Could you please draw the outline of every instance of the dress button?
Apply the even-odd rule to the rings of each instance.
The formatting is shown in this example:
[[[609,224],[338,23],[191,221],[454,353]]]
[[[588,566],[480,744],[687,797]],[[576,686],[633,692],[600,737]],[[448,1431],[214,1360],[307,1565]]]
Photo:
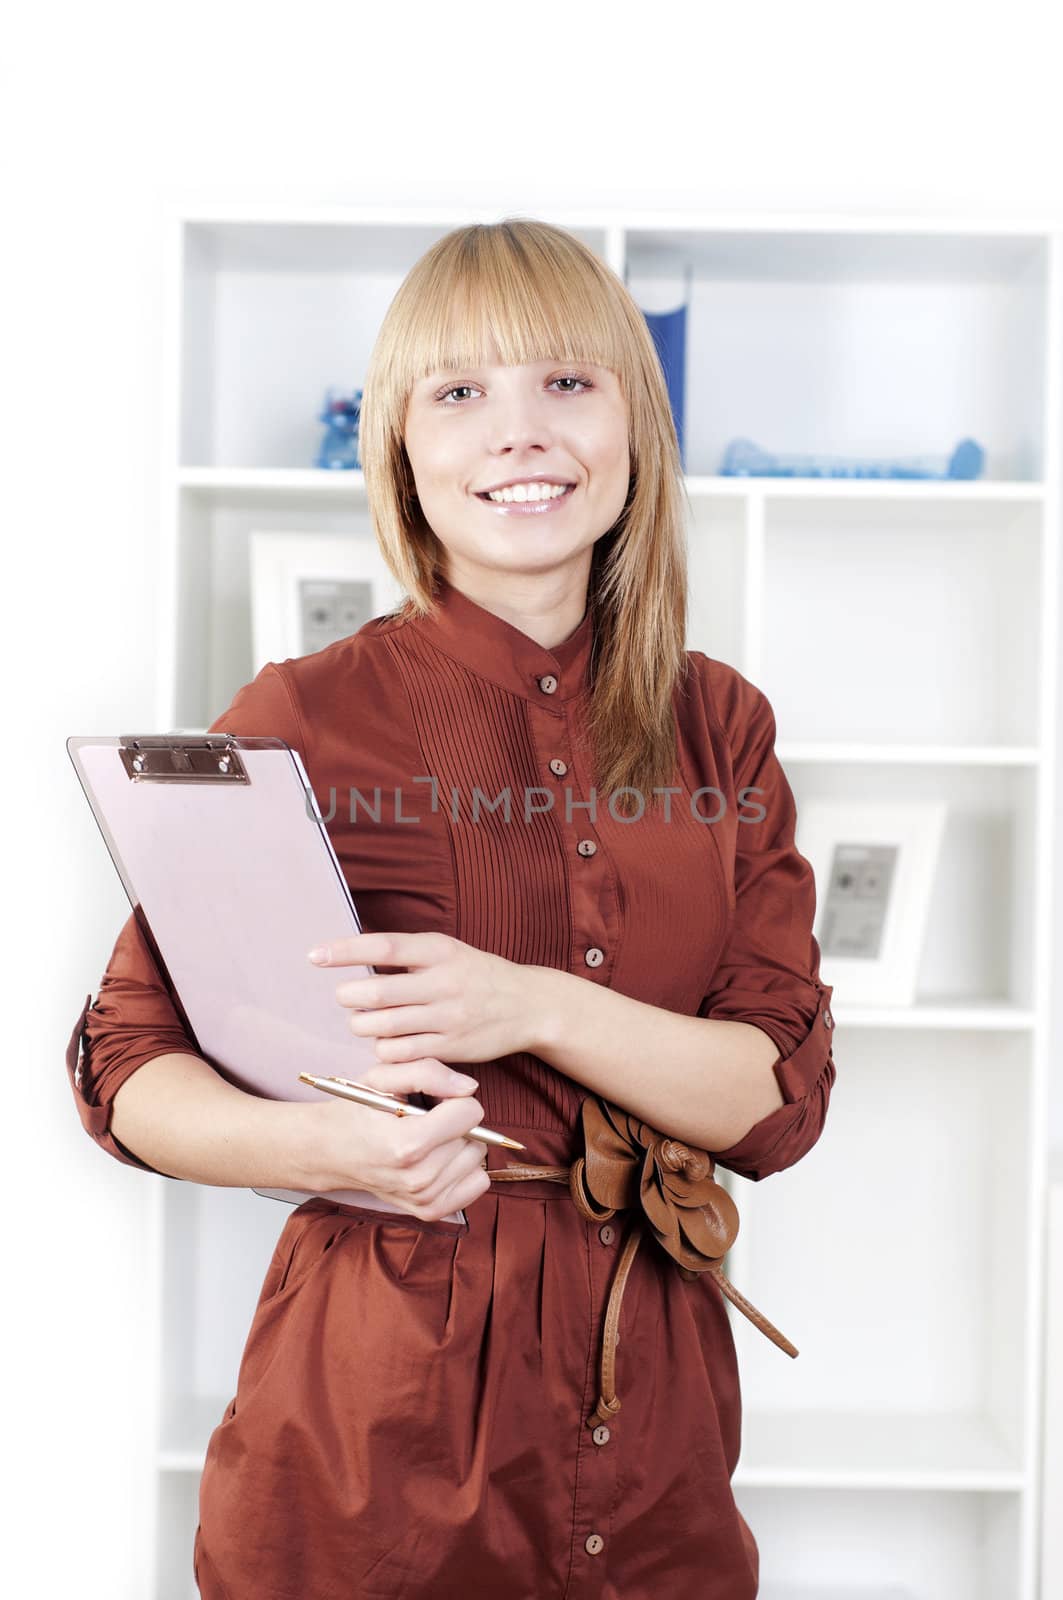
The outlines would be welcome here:
[[[557,776],[562,776],[566,775],[568,768],[566,762],[559,758],[555,758],[550,761],[549,766],[552,773]]]
[[[602,964],[604,960],[604,954],[602,950],[596,947],[592,947],[585,952],[585,963],[591,967],[596,967]]]
[[[585,1548],[588,1553],[592,1555],[596,1555],[601,1552],[604,1547],[604,1539],[597,1533],[589,1535],[585,1542]]]
[[[610,1224],[606,1224],[599,1228],[599,1238],[604,1245],[609,1245],[615,1240],[615,1230]]]
[[[577,847],[577,853],[584,857],[589,857],[594,855],[597,849],[597,845],[595,841],[590,839],[579,840]]]
[[[595,1444],[600,1446],[605,1444],[609,1441],[610,1435],[610,1431],[608,1427],[604,1425],[599,1425],[592,1431],[592,1437]]]
[[[834,1024],[834,1020],[829,1009],[826,1009],[823,1014],[823,1021],[825,1026],[829,1029],[833,1028]]]
[[[558,686],[558,680],[556,676],[550,674],[546,674],[538,679],[540,690],[547,694],[551,694],[555,692]]]

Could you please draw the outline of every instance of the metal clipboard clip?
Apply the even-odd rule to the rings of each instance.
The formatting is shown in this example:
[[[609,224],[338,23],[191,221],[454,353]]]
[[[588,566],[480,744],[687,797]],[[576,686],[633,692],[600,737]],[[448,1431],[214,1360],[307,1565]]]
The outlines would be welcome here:
[[[248,784],[251,780],[232,735],[220,733],[211,735],[173,733],[145,736],[120,736],[118,753],[126,774],[132,781],[177,782],[186,779],[191,781]]]

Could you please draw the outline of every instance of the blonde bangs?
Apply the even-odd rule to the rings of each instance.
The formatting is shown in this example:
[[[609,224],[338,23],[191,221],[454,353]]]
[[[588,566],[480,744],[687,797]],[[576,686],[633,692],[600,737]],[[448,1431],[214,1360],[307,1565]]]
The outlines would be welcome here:
[[[518,233],[511,222],[491,227],[484,225],[445,237],[413,271],[400,294],[405,304],[396,304],[402,326],[392,348],[387,377],[394,390],[405,395],[430,373],[492,364],[521,365],[550,361],[597,364],[616,372],[626,395],[630,390],[629,339],[624,339],[603,293],[601,277],[582,250],[538,233]]]
[[[458,228],[443,236],[413,265],[387,309],[369,363],[362,396],[360,451],[370,518],[384,559],[407,596],[396,614],[426,614],[446,555],[420,508],[404,441],[407,409],[414,386],[430,375],[486,366],[552,362],[603,366],[615,373],[627,406],[631,472],[628,497],[617,521],[594,545],[588,599],[595,621],[595,666],[590,718],[604,794],[630,786],[645,795],[671,781],[676,757],[672,694],[684,671],[687,595],[685,520],[689,508],[664,374],[645,319],[618,276],[576,235],[545,222],[519,217]]]

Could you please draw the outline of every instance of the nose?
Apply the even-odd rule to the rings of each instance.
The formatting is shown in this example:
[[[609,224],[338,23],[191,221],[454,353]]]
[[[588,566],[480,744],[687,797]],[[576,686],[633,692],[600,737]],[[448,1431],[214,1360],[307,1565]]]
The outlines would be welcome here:
[[[536,397],[521,393],[499,398],[495,403],[489,423],[489,446],[494,453],[514,452],[523,449],[549,450],[552,439],[551,423],[544,411],[543,403]]]

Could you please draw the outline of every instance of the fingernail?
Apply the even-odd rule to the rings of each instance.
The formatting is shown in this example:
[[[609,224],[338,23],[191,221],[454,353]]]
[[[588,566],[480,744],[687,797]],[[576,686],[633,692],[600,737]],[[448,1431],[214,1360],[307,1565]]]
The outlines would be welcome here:
[[[455,1071],[452,1075],[455,1081],[470,1085],[474,1088],[478,1087],[478,1081],[469,1075]]]
[[[329,950],[325,947],[316,947],[308,952],[307,960],[317,964],[323,964],[327,962],[329,957]]]

